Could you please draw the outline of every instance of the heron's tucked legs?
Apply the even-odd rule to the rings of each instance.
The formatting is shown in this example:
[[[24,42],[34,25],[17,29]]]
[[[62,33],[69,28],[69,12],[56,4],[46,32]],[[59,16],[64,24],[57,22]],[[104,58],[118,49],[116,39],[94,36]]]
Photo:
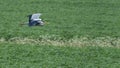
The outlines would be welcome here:
[[[41,26],[45,24],[41,21],[31,21],[30,23],[29,21],[29,26]]]

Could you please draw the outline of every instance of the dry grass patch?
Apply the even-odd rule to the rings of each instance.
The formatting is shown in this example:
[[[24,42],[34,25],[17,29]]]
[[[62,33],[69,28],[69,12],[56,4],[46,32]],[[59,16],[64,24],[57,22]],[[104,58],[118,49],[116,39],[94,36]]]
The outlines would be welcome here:
[[[67,40],[60,40],[60,38],[58,39],[52,39],[50,38],[54,36],[49,37],[51,36],[47,37],[48,36],[43,37],[42,35],[42,39],[38,39],[28,38],[24,38],[16,37],[12,38],[7,41],[3,38],[0,39],[0,42],[13,42],[19,44],[41,44],[46,45],[47,43],[47,45],[62,46],[97,46],[106,47],[104,46],[113,47],[120,47],[120,38],[116,38],[106,37],[97,37],[93,39],[91,39],[87,37],[75,38]]]

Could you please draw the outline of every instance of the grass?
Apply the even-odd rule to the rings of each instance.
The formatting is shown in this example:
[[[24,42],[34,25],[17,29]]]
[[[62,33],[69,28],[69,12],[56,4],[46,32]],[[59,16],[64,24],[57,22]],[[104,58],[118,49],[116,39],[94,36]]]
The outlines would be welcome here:
[[[22,38],[18,37],[12,38],[8,40],[6,40],[3,38],[0,39],[0,42],[4,42],[5,43],[6,42],[20,44],[41,44],[46,45],[61,46],[71,46],[75,47],[78,46],[76,47],[87,46],[94,46],[107,47],[105,46],[110,47],[120,48],[120,38],[116,38],[106,37],[97,37],[93,39],[92,37],[92,39],[88,37],[84,37],[78,38],[74,37],[73,39],[65,40],[66,39],[61,39],[61,37],[59,37],[59,39],[54,38],[54,36],[48,36],[50,35],[46,36],[40,36],[42,37],[38,39],[28,38]]]
[[[120,51],[119,47],[120,45],[119,40],[120,42],[120,30],[119,32],[120,26],[120,11],[120,4],[119,6],[120,2],[119,0],[68,0],[8,0],[0,0],[0,32],[0,68],[47,68],[45,67],[53,68],[57,68],[55,67],[62,68],[111,68],[119,68],[120,66],[120,54],[119,56]],[[41,18],[47,23],[42,27],[36,27],[20,26],[21,23],[26,22],[29,20],[26,16],[34,13],[41,13],[43,14]]]
[[[106,0],[102,1],[96,0],[98,1],[90,0],[74,0],[76,1],[68,0],[59,0],[61,1],[55,0],[50,0],[52,1],[46,0],[35,0],[37,1],[32,0],[26,1],[28,0],[22,0],[18,1],[14,0],[9,0],[9,3],[8,0],[1,0],[1,4],[0,7],[1,11],[0,15],[2,16],[0,19],[2,24],[0,26],[1,27],[0,32],[0,37],[4,37],[5,39],[9,39],[15,37],[27,37],[31,38],[31,37],[35,38],[39,38],[40,35],[58,35],[63,38],[69,39],[75,36],[82,37],[80,36],[84,37],[88,36],[92,38],[97,37],[104,37],[108,36],[113,37],[119,37],[120,35],[119,29],[120,29],[119,25],[120,19],[119,21],[120,16],[119,7],[120,7],[119,2],[118,0],[112,1]],[[23,26],[22,28],[19,24],[24,22],[27,21],[27,17],[26,16],[33,13],[38,13],[36,12],[40,12],[43,14],[42,17],[42,19],[48,23],[45,26],[41,27],[33,27],[29,28],[28,26]],[[57,36],[56,38],[58,38]]]
[[[119,68],[120,66],[120,49],[108,47],[79,47],[81,48],[76,47],[62,46],[63,47],[58,46],[44,45],[33,45],[23,44],[25,45],[10,43],[0,43],[0,67],[3,68],[35,68],[47,68],[45,67],[54,68],[92,68]]]

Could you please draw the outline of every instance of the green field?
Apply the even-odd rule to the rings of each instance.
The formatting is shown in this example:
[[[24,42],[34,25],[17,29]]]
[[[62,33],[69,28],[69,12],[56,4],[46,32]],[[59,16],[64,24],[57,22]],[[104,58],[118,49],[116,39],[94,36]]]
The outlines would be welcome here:
[[[119,0],[110,0],[112,1],[106,0],[101,0],[103,1],[97,0],[74,0],[76,1],[68,0],[59,0],[61,1],[55,0],[35,0],[37,1],[31,0],[27,1],[21,0],[18,1],[14,0],[1,0],[0,7],[1,13],[0,11],[1,18],[0,16],[1,23],[0,28],[1,26],[0,33],[0,37],[3,37],[7,39],[14,37],[37,37],[37,38],[41,35],[55,35],[59,36],[63,38],[69,38],[70,35],[70,39],[71,38],[75,36],[82,37],[80,36],[87,37],[85,36],[94,37],[108,36],[115,37],[120,37],[120,30],[119,32],[120,26],[119,27],[120,18],[120,14],[119,10],[120,10]],[[27,22],[28,20],[27,15],[34,13],[39,13],[39,12],[43,14],[41,18],[47,22],[45,26],[43,27],[34,27],[30,28],[27,26],[20,27],[19,23]]]
[[[120,1],[118,0],[0,0],[0,16],[1,14],[0,21],[0,64],[1,68],[33,68],[37,68],[41,67],[43,68],[48,67],[55,68],[53,67],[68,68],[70,67],[75,68],[73,67],[80,68],[119,68],[120,66],[120,54],[119,56],[120,51],[119,46],[120,48],[120,30],[119,32],[120,26]],[[27,15],[32,14],[34,13],[42,13],[42,17],[41,18],[45,21],[45,25],[41,27],[38,26],[34,27],[30,27],[26,25],[22,26],[20,24],[28,21]]]
[[[98,47],[85,47],[81,48],[71,47],[65,47],[46,45],[24,45],[16,44],[18,45],[11,43],[8,44],[6,43],[0,45],[0,68],[119,68],[120,66],[120,49],[107,47],[102,47],[104,48]]]

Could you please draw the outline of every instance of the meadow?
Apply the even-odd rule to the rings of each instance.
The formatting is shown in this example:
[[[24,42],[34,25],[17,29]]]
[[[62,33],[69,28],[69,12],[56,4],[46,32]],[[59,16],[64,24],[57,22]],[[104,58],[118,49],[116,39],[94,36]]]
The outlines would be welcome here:
[[[120,26],[120,11],[120,1],[118,0],[8,0],[0,0],[0,16],[1,14],[0,21],[0,66],[4,68],[31,68],[39,68],[40,65],[42,68],[47,67],[51,67],[51,68],[55,67],[66,68],[70,67],[75,68],[73,67],[80,68],[78,67],[85,68],[99,68],[97,67],[104,68],[119,68],[120,66],[120,54],[119,56],[120,50],[119,51],[120,43],[120,30],[119,32]],[[34,27],[30,27],[26,25],[21,26],[20,24],[28,21],[28,19],[27,15],[32,14],[34,13],[42,13],[41,17],[45,23],[45,25],[41,27],[39,26]],[[24,55],[28,56],[24,57]],[[28,54],[29,53],[30,55],[26,55]],[[41,60],[39,61],[36,60]]]
[[[120,8],[119,1],[117,0],[114,1],[104,0],[101,1],[97,0],[96,1],[92,0],[86,1],[88,0],[77,0],[73,1],[65,0],[57,1],[59,0],[35,0],[37,1],[31,0],[27,1],[19,0],[21,1],[5,0],[1,0],[0,8],[1,12],[0,14],[1,16],[0,21],[1,19],[1,23],[0,28],[1,26],[0,33],[0,37],[7,39],[15,37],[28,37],[39,38],[40,35],[52,35],[59,36],[63,38],[73,38],[74,36],[81,37],[92,37],[90,38],[99,37],[104,37],[108,36],[113,37],[119,37],[120,35],[119,28],[119,19],[120,17],[119,12]],[[46,23],[47,24],[43,27],[33,27],[31,28],[27,26],[20,27],[20,23],[27,22],[28,20],[27,15],[31,14],[33,13],[42,13],[42,17],[41,17]]]
[[[83,48],[78,47],[62,46],[45,45],[39,45],[33,44],[35,45],[27,44],[17,44],[17,45],[13,43],[0,43],[0,67],[3,68],[119,68],[120,66],[120,49],[118,48],[104,47],[100,48],[102,47],[81,47]]]

